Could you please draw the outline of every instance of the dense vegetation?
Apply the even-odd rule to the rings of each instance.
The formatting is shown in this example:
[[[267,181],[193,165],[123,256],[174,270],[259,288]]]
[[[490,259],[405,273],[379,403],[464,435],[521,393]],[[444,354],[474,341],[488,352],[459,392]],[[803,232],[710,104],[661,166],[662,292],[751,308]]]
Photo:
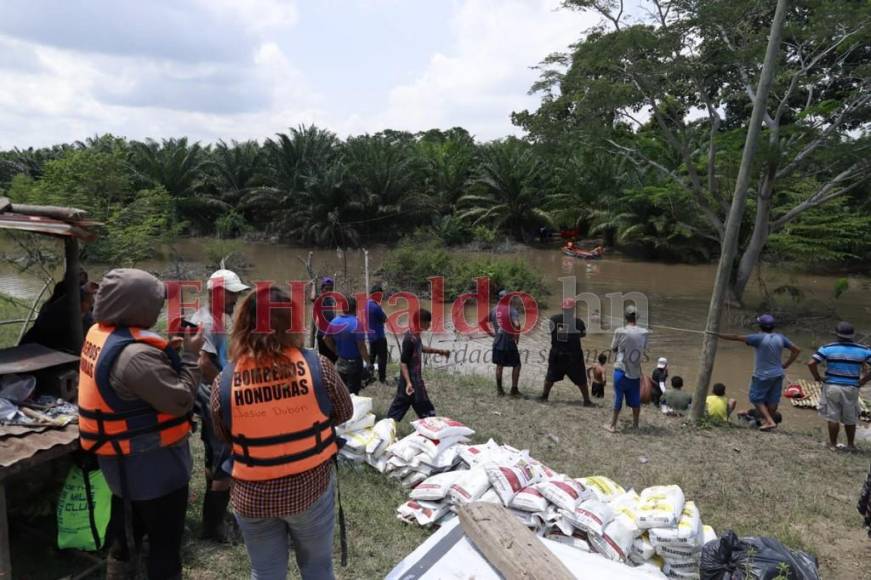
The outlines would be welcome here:
[[[604,24],[584,33],[568,53],[549,56],[541,65],[542,79],[532,88],[543,97],[538,110],[515,112],[513,119],[527,134],[481,144],[462,128],[412,133],[389,130],[341,139],[326,129],[300,126],[266,140],[205,145],[182,138],[140,142],[107,135],[51,148],[0,151],[0,189],[13,200],[82,206],[110,225],[105,240],[89,249],[96,258],[131,262],[153,251],[154,244],[173,235],[270,236],[301,243],[346,247],[369,241],[393,241],[423,227],[449,244],[506,237],[530,241],[540,226],[577,228],[649,259],[708,260],[718,254],[773,4],[759,0],[646,0],[645,8],[628,21],[620,0],[565,0],[566,8],[599,12]],[[865,2],[793,1],[755,173],[733,285],[737,299],[760,257],[818,264],[866,261],[871,257],[869,176],[871,97],[871,6]]]

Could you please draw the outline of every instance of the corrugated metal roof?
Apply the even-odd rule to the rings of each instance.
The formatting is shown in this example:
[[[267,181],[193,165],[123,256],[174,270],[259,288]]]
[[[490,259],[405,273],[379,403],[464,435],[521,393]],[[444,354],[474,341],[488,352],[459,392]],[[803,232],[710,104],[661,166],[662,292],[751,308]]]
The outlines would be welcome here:
[[[0,215],[0,228],[37,233],[76,238],[86,240],[92,240],[96,238],[96,234],[88,229],[101,224],[91,220],[82,220],[74,222],[68,222],[41,216],[34,216],[2,211]]]
[[[75,450],[78,446],[78,425],[71,424],[61,429],[40,427],[35,428],[12,426],[0,426],[0,480],[28,467],[28,460],[43,451],[52,451],[44,458],[49,459]]]

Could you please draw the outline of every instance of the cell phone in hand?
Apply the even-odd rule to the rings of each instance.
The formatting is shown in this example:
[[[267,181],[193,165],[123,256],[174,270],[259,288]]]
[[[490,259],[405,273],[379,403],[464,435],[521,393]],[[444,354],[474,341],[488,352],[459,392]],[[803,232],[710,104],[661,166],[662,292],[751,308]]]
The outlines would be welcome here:
[[[199,325],[196,324],[189,321],[185,319],[181,319],[181,327],[184,328],[189,328],[195,331],[199,329]]]

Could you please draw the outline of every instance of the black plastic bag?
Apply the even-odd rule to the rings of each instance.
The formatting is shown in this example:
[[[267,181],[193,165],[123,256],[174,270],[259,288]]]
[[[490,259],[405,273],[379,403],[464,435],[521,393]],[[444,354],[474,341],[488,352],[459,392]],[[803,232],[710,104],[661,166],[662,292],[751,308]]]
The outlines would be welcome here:
[[[749,537],[739,538],[730,529],[720,539],[707,543],[703,548],[700,564],[700,578],[704,580],[820,580],[816,558],[804,552],[791,550],[775,539],[766,537]]]

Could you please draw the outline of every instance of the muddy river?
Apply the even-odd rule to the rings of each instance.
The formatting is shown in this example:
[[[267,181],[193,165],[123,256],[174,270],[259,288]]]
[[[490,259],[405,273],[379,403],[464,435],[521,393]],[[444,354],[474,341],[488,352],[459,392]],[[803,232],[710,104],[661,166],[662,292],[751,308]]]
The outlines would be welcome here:
[[[620,323],[621,295],[630,300],[646,300],[651,335],[645,372],[651,372],[659,356],[670,360],[670,374],[683,376],[689,390],[695,385],[702,331],[714,276],[715,265],[689,265],[640,262],[610,254],[594,263],[564,256],[556,249],[522,249],[507,255],[521,259],[541,274],[550,292],[540,314],[541,323],[519,340],[524,363],[521,374],[521,391],[538,394],[544,375],[549,337],[545,318],[557,311],[564,284],[574,284],[575,294],[582,294],[577,311],[590,330],[583,343],[589,361],[597,351],[608,348],[613,328]],[[871,331],[871,278],[851,276],[849,290],[835,300],[834,289],[837,276],[802,274],[765,267],[765,283],[769,290],[786,285],[800,289],[804,303],[834,308],[839,317],[853,321],[861,335]],[[305,258],[309,250],[266,243],[247,243],[241,252],[251,267],[239,273],[247,280],[297,280],[309,278],[299,257]],[[435,346],[453,351],[452,361],[434,360],[432,365],[459,373],[492,373],[490,339],[481,333],[463,337],[454,332],[449,319],[446,330],[424,337]],[[748,383],[753,363],[753,350],[741,344],[721,341],[713,379],[726,384],[728,395],[738,399],[740,408],[746,407]],[[343,253],[314,249],[312,263],[317,274],[337,276],[339,290],[360,291],[364,286],[364,262],[362,250]],[[815,319],[811,310],[807,323],[782,329],[803,351],[796,365],[787,372],[791,378],[810,378],[804,363],[816,345],[832,340],[828,330],[837,320]],[[7,268],[0,276],[0,292],[26,297],[39,291],[39,281],[19,276]],[[203,262],[204,249],[198,240],[185,240],[174,247],[184,261],[182,267],[197,271],[192,265]],[[812,426],[820,424],[813,412],[794,409],[785,404],[785,419],[791,423]],[[743,333],[750,329],[743,322],[751,313],[730,311],[724,321],[724,331]],[[379,280],[377,273],[384,257],[384,247],[369,250],[370,283]],[[161,274],[174,270],[178,264],[165,260],[143,263],[141,267]],[[566,400],[579,396],[569,382],[557,386],[551,397]],[[749,294],[749,304],[760,294],[759,282],[754,282]],[[471,305],[465,309],[468,321],[476,319]],[[92,278],[100,274],[99,268],[92,268]],[[445,305],[446,316],[450,319],[450,305]],[[391,340],[391,348],[394,352],[397,344]]]

